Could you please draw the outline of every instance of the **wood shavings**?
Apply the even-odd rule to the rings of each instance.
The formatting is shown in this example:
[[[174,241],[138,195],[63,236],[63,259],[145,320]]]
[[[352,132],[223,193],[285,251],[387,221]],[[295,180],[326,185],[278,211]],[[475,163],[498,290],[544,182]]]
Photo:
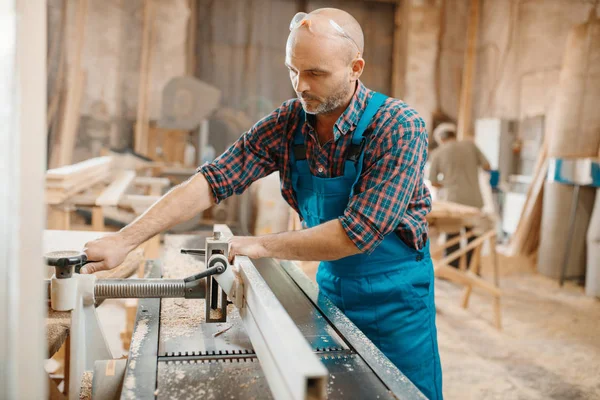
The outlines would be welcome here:
[[[148,324],[149,318],[143,318],[138,321],[134,334],[133,334],[129,351],[130,359],[128,367],[131,370],[135,370],[136,366],[135,358],[139,355],[140,348],[149,331]],[[124,385],[124,391],[123,393],[126,399],[134,399],[135,395],[133,391],[136,387],[135,376],[130,374],[125,380]]]
[[[216,337],[226,332],[231,329],[233,325],[231,325],[226,328],[220,331],[213,334],[213,337]]]
[[[92,392],[93,372],[91,371],[85,371],[82,376],[80,392],[79,397],[80,400],[91,400],[92,398]]]
[[[141,345],[142,342],[148,333],[148,318],[142,318],[138,322],[134,333],[132,337],[130,348],[130,353],[131,359],[138,356]],[[130,368],[134,368],[136,365],[130,365]]]
[[[161,299],[161,324],[160,335],[162,339],[166,339],[184,336],[189,336],[196,332],[199,325],[205,322],[204,299],[190,299],[170,298],[172,299]],[[195,238],[188,235],[166,235],[162,258],[163,272],[163,277],[169,279],[177,279],[184,278],[197,273],[205,269],[202,258],[183,254],[180,253],[181,248],[189,247],[189,241]]]
[[[55,311],[48,307],[48,312],[46,320],[46,327],[48,351],[48,357],[52,357],[60,348],[63,344],[67,337],[69,332],[71,321],[71,311]]]

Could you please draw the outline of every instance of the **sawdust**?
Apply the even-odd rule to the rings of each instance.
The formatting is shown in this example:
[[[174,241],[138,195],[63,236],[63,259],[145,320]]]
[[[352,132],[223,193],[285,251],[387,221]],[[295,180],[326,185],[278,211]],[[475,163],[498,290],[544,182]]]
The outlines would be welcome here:
[[[129,352],[129,362],[128,369],[133,371],[136,367],[136,359],[139,354],[141,346],[149,331],[148,323],[150,318],[144,317],[139,320],[134,333],[132,337]],[[125,379],[123,393],[126,399],[135,399],[135,395],[133,391],[136,387],[135,375],[131,374]]]
[[[141,318],[138,322],[134,333],[132,337],[130,348],[130,358],[134,358],[138,356],[141,345],[149,330],[148,325],[149,318]],[[135,368],[135,364],[132,366],[130,362],[130,368]]]
[[[46,253],[46,256],[50,258],[65,257],[73,257],[81,255],[83,253],[76,251],[54,251],[52,252]]]
[[[71,311],[55,311],[48,307],[46,322],[47,342],[48,348],[48,356],[50,357],[56,353],[63,344],[67,337],[69,332],[71,321]]]
[[[174,298],[174,299],[161,299],[161,324],[160,335],[162,340],[178,337],[193,335],[197,330],[199,325],[205,321],[204,299],[188,299]],[[162,256],[162,265],[164,266],[163,277],[169,279],[177,279],[184,278],[197,273],[205,269],[202,258],[183,254],[180,253],[180,248],[189,247],[185,244],[189,241],[189,236],[173,235],[167,235],[165,238],[165,244]]]
[[[186,245],[189,240],[188,235],[167,235],[165,238],[165,242],[161,259],[163,267],[163,277],[170,279],[184,278],[196,273],[203,271],[205,268],[203,260],[203,257],[181,254],[180,250],[188,246]]]
[[[555,281],[531,272],[533,268],[526,261],[500,256],[500,284],[503,291],[502,303],[502,316],[503,330],[499,331],[493,325],[491,298],[474,288],[468,310],[460,306],[462,287],[446,281],[436,281],[436,294],[438,337],[443,370],[444,394],[447,399],[513,398],[558,399],[575,399],[600,398],[600,386],[597,381],[600,368],[600,336],[597,331],[600,318],[600,305],[597,300],[584,296],[583,289],[569,282],[561,289]],[[490,261],[484,258],[482,272],[485,279],[491,280]]]
[[[92,398],[92,389],[93,375],[93,371],[85,371],[82,376],[80,392],[79,397],[80,400],[91,400]]]
[[[161,324],[160,335],[162,339],[167,339],[184,336],[190,336],[194,334],[202,323],[205,322],[204,303],[204,299],[161,299]]]
[[[136,381],[135,376],[131,375],[130,375],[125,379],[124,386],[125,390],[124,391],[124,395],[127,400],[133,400],[135,399],[135,395],[133,391],[136,387]]]

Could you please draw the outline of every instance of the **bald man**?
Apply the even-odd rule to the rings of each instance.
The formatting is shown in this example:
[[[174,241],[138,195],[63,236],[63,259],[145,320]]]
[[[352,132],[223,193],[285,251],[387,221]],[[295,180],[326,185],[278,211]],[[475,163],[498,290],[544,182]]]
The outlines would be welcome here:
[[[440,399],[442,381],[435,322],[434,279],[425,217],[431,206],[430,194],[424,184],[423,172],[427,155],[428,137],[423,120],[405,103],[367,89],[359,79],[365,66],[363,55],[364,40],[361,27],[349,13],[335,9],[321,9],[308,14],[300,13],[291,21],[285,61],[297,99],[289,100],[256,124],[214,162],[200,167],[197,174],[165,195],[139,218],[116,234],[85,244],[88,259],[97,261],[87,265],[84,274],[116,267],[132,249],[156,234],[190,218],[235,193],[240,194],[253,182],[276,171],[280,171],[282,195],[299,214],[308,229],[255,237],[234,237],[230,242],[230,254],[281,259],[321,261],[317,276],[320,292],[332,300],[429,399]]]

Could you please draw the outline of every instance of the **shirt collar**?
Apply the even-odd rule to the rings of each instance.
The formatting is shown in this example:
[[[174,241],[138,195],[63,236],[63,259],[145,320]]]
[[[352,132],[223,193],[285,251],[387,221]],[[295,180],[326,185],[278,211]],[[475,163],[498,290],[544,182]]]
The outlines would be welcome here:
[[[365,108],[369,90],[364,86],[360,80],[359,80],[353,97],[350,103],[346,109],[338,119],[335,124],[334,134],[336,140],[340,137],[337,135],[344,135],[350,131],[353,127],[357,125],[361,115]]]
[[[346,134],[355,126],[356,126],[366,106],[366,103],[370,90],[365,87],[359,79],[353,96],[349,105],[337,120],[334,126],[334,141],[339,139],[339,137]],[[312,127],[316,126],[315,125],[314,115],[306,114],[306,122]]]

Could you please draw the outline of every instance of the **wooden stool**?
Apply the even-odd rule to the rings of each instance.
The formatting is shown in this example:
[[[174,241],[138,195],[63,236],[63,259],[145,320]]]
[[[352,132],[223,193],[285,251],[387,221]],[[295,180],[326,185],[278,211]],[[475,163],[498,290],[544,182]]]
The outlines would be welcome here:
[[[497,328],[501,330],[501,313],[500,300],[502,293],[499,288],[498,275],[498,261],[496,251],[496,233],[494,229],[490,229],[482,235],[478,237],[467,245],[448,255],[441,259],[433,259],[435,276],[447,279],[453,282],[461,284],[465,286],[462,299],[462,307],[467,309],[473,286],[477,286],[494,297],[494,321]],[[481,263],[481,254],[482,248],[486,240],[489,242],[492,259],[493,275],[493,284],[481,278],[479,274]],[[462,235],[445,243],[441,249],[436,250],[435,254],[450,246],[457,244],[463,239],[473,235],[472,231],[467,235]],[[471,259],[470,265],[466,266],[466,253],[473,249],[473,255]],[[458,269],[448,265],[459,257],[461,260]]]

